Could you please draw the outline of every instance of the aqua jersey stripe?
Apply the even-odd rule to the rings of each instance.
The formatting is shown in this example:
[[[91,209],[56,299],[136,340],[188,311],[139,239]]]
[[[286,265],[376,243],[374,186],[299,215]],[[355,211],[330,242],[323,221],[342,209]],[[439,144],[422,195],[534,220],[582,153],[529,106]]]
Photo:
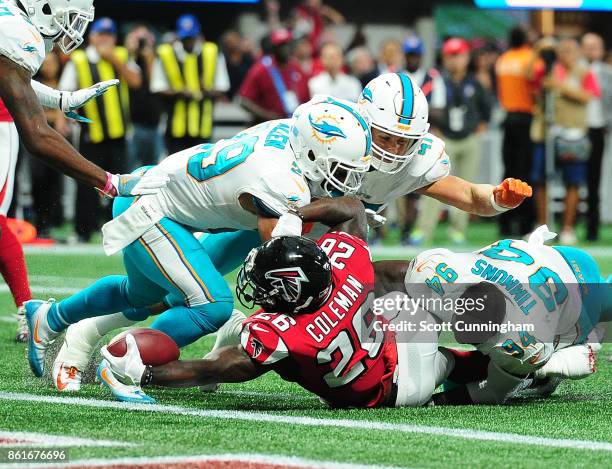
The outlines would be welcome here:
[[[414,91],[412,81],[406,74],[402,73],[398,73],[402,85],[403,95],[403,105],[399,121],[399,123],[404,124],[409,124],[411,118],[413,114],[414,96]]]
[[[366,135],[366,149],[365,156],[370,155],[371,151],[371,136],[370,129],[364,118],[357,112],[351,107],[332,98],[326,98],[325,102],[336,105],[348,111],[357,119],[364,130]]]

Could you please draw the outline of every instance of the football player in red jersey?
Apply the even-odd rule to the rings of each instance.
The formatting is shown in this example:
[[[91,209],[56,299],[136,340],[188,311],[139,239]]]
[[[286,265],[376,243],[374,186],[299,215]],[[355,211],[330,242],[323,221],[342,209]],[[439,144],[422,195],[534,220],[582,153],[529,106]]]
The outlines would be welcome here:
[[[348,223],[333,228],[316,243],[302,237],[276,237],[251,252],[238,276],[237,296],[247,306],[260,305],[263,309],[242,323],[241,345],[222,347],[202,360],[176,361],[159,367],[144,367],[133,337],[128,335],[128,352],[122,357],[114,357],[103,347],[102,352],[105,358],[97,373],[113,381],[108,387],[112,390],[131,385],[134,392],[114,392],[116,397],[131,396],[130,400],[138,400],[141,385],[180,387],[251,380],[269,371],[274,371],[286,380],[295,382],[317,395],[334,407],[361,407],[421,405],[428,401],[435,386],[433,371],[437,344],[396,344],[393,335],[373,326],[374,270],[367,244],[362,240],[366,233],[366,220],[362,203],[352,198],[342,198],[342,204],[353,212]],[[319,204],[340,203],[339,199],[320,200]],[[151,402],[147,395],[142,401]]]

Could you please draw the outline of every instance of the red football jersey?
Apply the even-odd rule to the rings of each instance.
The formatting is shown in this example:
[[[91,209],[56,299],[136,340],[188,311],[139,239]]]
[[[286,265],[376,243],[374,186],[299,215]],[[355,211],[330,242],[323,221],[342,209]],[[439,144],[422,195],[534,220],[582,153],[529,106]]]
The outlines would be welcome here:
[[[244,320],[241,338],[242,346],[251,359],[263,367],[270,367],[284,379],[295,382],[337,407],[372,407],[383,404],[383,398],[390,386],[397,361],[397,352],[393,337],[374,327],[374,316],[371,309],[374,298],[374,271],[367,243],[356,237],[342,232],[333,232],[322,237],[318,243],[328,255],[332,268],[333,290],[326,304],[315,313],[290,315],[260,312]],[[304,277],[296,265],[296,276],[292,278],[293,282]]]
[[[0,98],[0,122],[12,122],[13,120],[2,100]]]

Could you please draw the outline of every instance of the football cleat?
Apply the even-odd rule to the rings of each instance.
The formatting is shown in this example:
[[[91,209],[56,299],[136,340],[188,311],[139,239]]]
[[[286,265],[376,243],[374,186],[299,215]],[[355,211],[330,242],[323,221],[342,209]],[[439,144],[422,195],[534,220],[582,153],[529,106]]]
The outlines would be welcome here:
[[[28,341],[28,326],[27,321],[25,315],[25,308],[23,305],[18,308],[16,315],[16,318],[18,322],[17,330],[15,340],[20,343],[24,343]]]
[[[157,401],[142,391],[142,390],[139,386],[125,385],[116,379],[109,364],[106,360],[102,360],[97,369],[96,376],[100,383],[111,391],[116,400],[123,402],[153,404]]]
[[[59,335],[59,332],[53,331],[48,324],[47,319],[48,311],[55,300],[51,299],[49,301],[35,300],[27,301],[24,305],[26,318],[29,330],[28,345],[27,355],[30,367],[36,377],[42,377],[44,372],[44,366],[46,353],[48,345]]]
[[[55,387],[60,392],[75,392],[80,390],[83,372],[74,366],[70,366],[56,361],[53,367],[53,374],[52,374]]]
[[[101,337],[95,328],[95,322],[90,319],[86,319],[70,326],[66,331],[63,343],[58,354],[55,359],[53,370],[53,377],[56,387],[60,390],[58,384],[58,375],[57,371],[64,367],[69,369],[75,368],[80,371],[71,381],[75,383],[69,387],[71,391],[79,391],[83,371],[87,370],[89,363],[94,352],[97,343]]]

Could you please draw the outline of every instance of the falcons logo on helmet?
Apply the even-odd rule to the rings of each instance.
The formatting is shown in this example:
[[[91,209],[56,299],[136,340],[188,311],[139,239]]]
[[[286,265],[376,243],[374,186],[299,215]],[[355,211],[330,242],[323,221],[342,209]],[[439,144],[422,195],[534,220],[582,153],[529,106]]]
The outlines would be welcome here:
[[[300,267],[292,267],[288,268],[277,269],[266,272],[265,277],[270,280],[271,285],[278,290],[286,301],[294,303],[300,298],[303,282],[310,282]]]

